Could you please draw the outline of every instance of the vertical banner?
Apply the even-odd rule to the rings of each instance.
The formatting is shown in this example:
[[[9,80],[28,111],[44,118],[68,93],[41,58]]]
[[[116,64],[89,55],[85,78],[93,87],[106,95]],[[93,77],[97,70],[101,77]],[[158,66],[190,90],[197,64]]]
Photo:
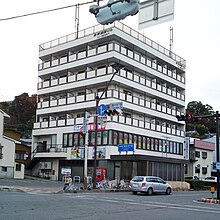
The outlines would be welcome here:
[[[185,139],[185,159],[188,160],[189,160],[189,151],[190,143],[190,139],[191,138],[187,137]]]

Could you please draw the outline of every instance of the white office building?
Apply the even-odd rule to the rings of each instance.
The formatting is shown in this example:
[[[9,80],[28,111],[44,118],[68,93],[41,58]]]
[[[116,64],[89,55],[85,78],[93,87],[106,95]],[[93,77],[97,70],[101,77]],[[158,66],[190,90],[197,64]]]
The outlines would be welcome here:
[[[80,133],[80,128],[83,124],[85,112],[89,112],[89,116],[88,169],[88,176],[92,176],[95,135],[95,131],[96,95],[100,96],[105,91],[99,103],[103,108],[108,110],[112,107],[123,106],[122,113],[114,116],[98,117],[97,138],[97,167],[106,168],[108,179],[130,179],[135,175],[155,175],[171,181],[180,181],[184,179],[184,167],[186,151],[184,145],[185,126],[183,122],[178,122],[175,116],[185,112],[185,60],[137,31],[119,22],[107,26],[97,25],[75,33],[42,44],[39,48],[39,57],[40,61],[38,75],[39,80],[38,87],[37,119],[33,129],[32,169],[33,175],[45,176],[55,180],[61,180],[65,172],[71,172],[72,177],[79,176],[83,180],[85,138]],[[119,152],[118,147],[119,143],[122,148],[128,146],[134,146],[134,151],[123,151]],[[108,83],[116,71],[113,67],[119,64],[123,66],[115,75],[107,88]]]

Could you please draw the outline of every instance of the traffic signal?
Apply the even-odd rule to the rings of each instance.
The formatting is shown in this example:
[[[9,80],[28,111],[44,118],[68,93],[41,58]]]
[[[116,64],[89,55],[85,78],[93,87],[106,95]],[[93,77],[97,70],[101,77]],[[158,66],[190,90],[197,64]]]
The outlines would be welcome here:
[[[213,169],[216,170],[216,162],[213,162]]]
[[[113,115],[120,115],[121,113],[121,111],[119,110],[113,109],[115,110],[106,110],[104,111],[105,115],[111,116],[111,115],[115,116]]]
[[[102,6],[96,5],[91,5],[89,11],[90,13],[94,14],[97,20],[97,22],[103,25],[105,25],[111,23],[112,23],[117,20],[121,20],[130,15],[134,15],[138,13],[140,6],[140,0],[119,0],[113,1],[115,0],[109,0],[107,4]]]
[[[185,121],[185,115],[177,115],[176,117],[178,121]]]
[[[177,115],[176,117],[178,121],[185,121],[186,123],[190,123],[197,122],[198,121],[198,117],[193,116],[189,114],[185,114],[187,115]]]

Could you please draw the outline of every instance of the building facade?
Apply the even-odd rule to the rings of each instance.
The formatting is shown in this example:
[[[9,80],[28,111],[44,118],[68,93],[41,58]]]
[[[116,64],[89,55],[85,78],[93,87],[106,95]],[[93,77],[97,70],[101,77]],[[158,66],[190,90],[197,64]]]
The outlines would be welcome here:
[[[189,163],[185,165],[185,177],[197,177],[202,180],[206,178],[211,176],[212,167],[213,163],[213,152],[215,149],[215,144],[213,143],[208,142],[204,140],[199,140],[192,138],[190,138],[190,152]]]
[[[80,133],[84,120],[85,112],[89,112],[88,127],[89,131],[88,156],[88,176],[92,176],[95,138],[94,128],[96,109],[96,97],[105,92],[99,103],[109,109],[118,103],[123,106],[122,114],[98,117],[97,138],[97,167],[107,168],[107,179],[130,179],[135,175],[156,175],[168,180],[179,181],[184,179],[185,150],[184,145],[185,126],[183,122],[177,121],[175,116],[185,112],[185,60],[179,56],[168,50],[129,27],[119,22],[107,26],[97,25],[67,36],[40,45],[39,54],[40,61],[38,75],[39,80],[38,87],[37,119],[33,129],[33,144],[32,148],[33,174],[48,177],[55,180],[61,180],[66,170],[70,171],[72,176],[79,176],[83,178],[85,136]],[[134,144],[135,151],[118,151],[118,144]],[[116,74],[114,66],[119,64],[123,67]],[[108,84],[114,73],[115,75],[109,85]]]
[[[19,161],[16,160],[16,146],[22,144],[19,141],[7,135],[7,131],[5,134],[4,129],[4,118],[9,118],[9,115],[0,109],[0,178],[8,178],[23,179],[24,177],[24,171],[25,165]]]

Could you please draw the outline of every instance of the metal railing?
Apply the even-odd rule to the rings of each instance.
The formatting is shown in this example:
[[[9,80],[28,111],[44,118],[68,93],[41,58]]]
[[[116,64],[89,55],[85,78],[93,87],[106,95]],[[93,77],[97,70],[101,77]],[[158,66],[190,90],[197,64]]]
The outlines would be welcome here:
[[[119,29],[142,42],[158,51],[174,60],[181,65],[185,67],[186,61],[182,58],[174,53],[168,49],[167,49],[159,44],[148,38],[142,34],[126,25],[118,21],[108,25],[101,25],[99,24],[82,30],[77,33],[73,33],[53,40],[42,44],[38,47],[40,51],[48,49],[68,42],[90,35],[95,34],[98,32],[101,32],[111,30],[111,28],[117,28]]]

